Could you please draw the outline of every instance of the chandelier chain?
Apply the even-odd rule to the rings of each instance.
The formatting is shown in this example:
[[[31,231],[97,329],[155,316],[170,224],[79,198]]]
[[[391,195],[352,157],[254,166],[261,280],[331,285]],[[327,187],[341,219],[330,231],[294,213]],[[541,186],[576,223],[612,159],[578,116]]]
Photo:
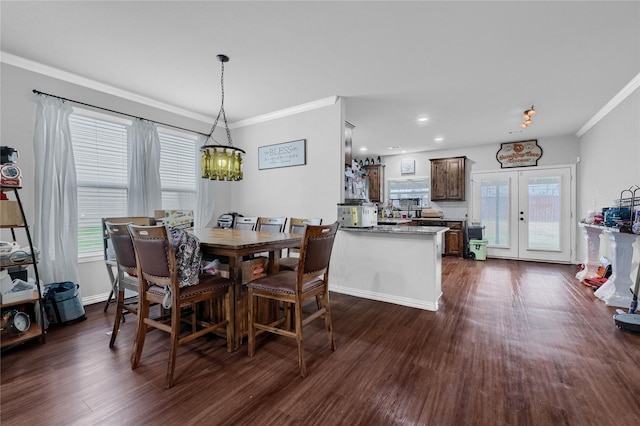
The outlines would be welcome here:
[[[210,136],[211,138],[216,127],[221,115],[223,119],[225,126],[228,142],[231,147],[233,144],[230,131],[227,120],[226,115],[224,108],[224,62],[221,62],[221,106],[210,132]]]

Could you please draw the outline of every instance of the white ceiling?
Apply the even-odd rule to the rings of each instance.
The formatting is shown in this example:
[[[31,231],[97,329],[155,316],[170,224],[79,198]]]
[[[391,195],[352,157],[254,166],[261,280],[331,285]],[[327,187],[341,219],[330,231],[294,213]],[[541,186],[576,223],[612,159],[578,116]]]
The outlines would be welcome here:
[[[640,1],[528,1],[445,1],[229,2],[206,1],[76,2],[0,1],[2,51],[199,114],[214,118],[220,106],[220,65],[215,56],[221,52],[232,58],[225,66],[225,108],[230,123],[336,95],[346,97],[347,120],[355,124],[354,149],[367,145],[370,155],[400,153],[386,148],[394,145],[411,152],[574,134],[640,72]],[[531,127],[521,132],[522,112],[533,104],[538,112]],[[417,123],[421,115],[430,118],[426,123]],[[445,139],[440,144],[433,142],[438,135]]]

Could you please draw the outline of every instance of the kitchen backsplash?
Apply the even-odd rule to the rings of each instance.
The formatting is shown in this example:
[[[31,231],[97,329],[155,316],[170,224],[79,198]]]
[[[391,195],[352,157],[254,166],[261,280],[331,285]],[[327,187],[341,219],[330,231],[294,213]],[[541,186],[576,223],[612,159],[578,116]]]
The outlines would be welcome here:
[[[458,219],[462,219],[467,218],[468,208],[468,203],[465,201],[450,201],[446,202],[442,202],[438,203],[434,202],[431,202],[431,208],[442,211],[444,218]]]

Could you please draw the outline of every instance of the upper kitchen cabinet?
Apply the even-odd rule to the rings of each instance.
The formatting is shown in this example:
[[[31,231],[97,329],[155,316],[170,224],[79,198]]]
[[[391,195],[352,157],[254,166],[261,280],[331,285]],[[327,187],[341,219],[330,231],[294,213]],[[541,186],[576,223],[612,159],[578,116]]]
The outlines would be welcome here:
[[[449,158],[431,159],[431,201],[465,201],[465,166],[466,156]]]
[[[369,180],[369,198],[371,202],[383,202],[384,186],[384,165],[380,164],[374,164],[372,165],[364,166],[363,168],[367,173]]]
[[[351,166],[352,160],[352,133],[355,126],[349,122],[345,122],[345,133],[344,137],[345,147],[345,165]]]

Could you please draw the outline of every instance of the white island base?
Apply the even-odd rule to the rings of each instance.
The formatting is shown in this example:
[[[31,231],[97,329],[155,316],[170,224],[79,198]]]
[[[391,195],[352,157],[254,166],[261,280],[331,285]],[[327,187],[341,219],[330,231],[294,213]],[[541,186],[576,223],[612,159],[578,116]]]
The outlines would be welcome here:
[[[330,266],[329,289],[334,292],[433,311],[438,310],[438,302],[442,292],[441,278],[442,274],[442,252],[443,234],[448,228],[442,227],[397,226],[379,226],[372,228],[345,228],[338,231],[334,244]]]

